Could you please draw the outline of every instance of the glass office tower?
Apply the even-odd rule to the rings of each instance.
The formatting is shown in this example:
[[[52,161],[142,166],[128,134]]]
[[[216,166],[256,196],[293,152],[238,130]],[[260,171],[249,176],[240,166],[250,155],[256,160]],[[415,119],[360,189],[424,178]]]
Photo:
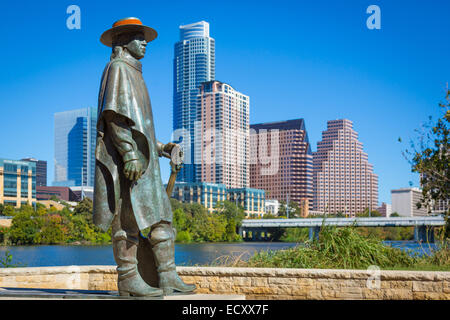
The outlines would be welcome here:
[[[180,40],[175,44],[174,53],[173,121],[174,137],[174,141],[180,143],[185,153],[185,164],[177,177],[177,181],[190,182],[197,182],[195,165],[200,165],[200,161],[195,159],[194,148],[194,133],[199,116],[198,95],[200,92],[200,87],[203,82],[210,81],[215,78],[215,40],[209,36],[209,23],[202,21],[192,24],[180,26]]]
[[[57,113],[54,115],[55,133],[55,179],[53,183],[54,186],[94,186],[95,162],[96,132],[97,116],[97,109],[89,107],[85,108]]]

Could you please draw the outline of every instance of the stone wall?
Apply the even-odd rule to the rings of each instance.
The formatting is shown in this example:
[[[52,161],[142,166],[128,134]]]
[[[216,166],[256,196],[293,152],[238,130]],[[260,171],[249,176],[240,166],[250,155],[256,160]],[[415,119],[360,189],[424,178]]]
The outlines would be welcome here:
[[[211,267],[178,267],[177,271],[186,282],[197,284],[197,293],[226,294],[236,294],[245,295],[247,299],[441,299],[450,300],[450,272],[392,271],[341,270],[321,269],[286,269],[264,268],[233,268]],[[71,266],[67,267],[11,268],[0,269],[0,287],[56,288],[98,290],[117,290],[115,266]]]

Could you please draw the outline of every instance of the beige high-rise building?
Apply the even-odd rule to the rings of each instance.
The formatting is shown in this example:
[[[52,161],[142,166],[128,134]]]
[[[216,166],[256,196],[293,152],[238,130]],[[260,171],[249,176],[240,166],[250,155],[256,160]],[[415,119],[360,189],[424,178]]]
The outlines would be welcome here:
[[[200,159],[196,164],[196,176],[203,182],[223,184],[228,188],[244,188],[249,187],[249,116],[249,97],[235,90],[228,84],[217,81],[210,81],[202,84],[198,100],[199,105],[197,119],[199,120],[196,128],[195,159]]]
[[[423,200],[422,190],[418,188],[412,188],[403,188],[391,190],[392,211],[402,216],[412,217],[417,216],[424,216],[428,215],[428,208],[423,203],[419,209],[416,205]]]
[[[322,132],[322,141],[318,142],[317,151],[313,153],[313,210],[328,214],[341,212],[351,216],[361,212],[367,209],[374,210],[378,207],[378,176],[373,173],[373,166],[368,161],[368,156],[363,150],[363,144],[359,141],[357,132],[353,130],[353,122],[344,118],[343,120],[332,120],[327,122],[327,130]]]
[[[23,204],[34,205],[36,202],[36,163],[31,161],[20,161],[0,158],[0,204],[5,205],[9,205],[16,208],[20,208]]]

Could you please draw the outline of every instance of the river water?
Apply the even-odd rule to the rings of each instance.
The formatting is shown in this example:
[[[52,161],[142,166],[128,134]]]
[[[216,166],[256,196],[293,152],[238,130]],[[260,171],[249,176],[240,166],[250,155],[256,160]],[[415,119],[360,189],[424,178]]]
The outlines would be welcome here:
[[[12,255],[12,264],[27,267],[56,266],[79,265],[115,265],[111,245],[94,246],[76,245],[41,245],[37,246],[0,246],[0,260],[4,260],[6,251]],[[175,244],[175,263],[180,266],[204,265],[218,262],[226,256],[233,258],[240,256],[242,260],[248,259],[255,251],[266,250],[277,250],[296,246],[300,243],[271,242],[244,242],[240,243],[209,243]],[[412,241],[386,241],[385,244],[405,250],[409,250],[421,254],[428,253],[436,246],[426,244],[422,245]]]

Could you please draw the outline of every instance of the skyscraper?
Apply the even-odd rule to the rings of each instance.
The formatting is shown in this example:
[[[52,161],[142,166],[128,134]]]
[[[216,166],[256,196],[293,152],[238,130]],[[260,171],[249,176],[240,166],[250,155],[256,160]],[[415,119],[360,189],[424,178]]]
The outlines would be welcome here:
[[[322,141],[318,142],[317,147],[317,152],[313,153],[313,160],[314,210],[326,213],[336,213],[340,212],[351,215],[362,212],[367,209],[374,210],[378,207],[378,176],[373,173],[373,166],[368,161],[368,156],[363,150],[363,144],[359,141],[357,132],[353,130],[353,123],[348,119],[327,121],[327,130],[322,132]]]
[[[86,108],[56,113],[54,114],[55,136],[55,179],[53,183],[54,186],[93,186],[95,169],[96,124],[97,122],[97,112],[96,108]]]
[[[249,187],[250,183],[249,178],[249,153],[250,149],[249,124],[249,97],[233,89],[230,85],[214,80],[202,84],[199,96],[199,129],[196,135],[195,148],[195,158],[201,162],[197,167],[196,178],[202,182],[206,182],[223,184],[228,188],[240,188]]]
[[[173,65],[174,71],[173,96],[173,120],[174,140],[179,141],[185,152],[185,164],[177,177],[177,181],[190,182],[197,182],[195,166],[194,161],[199,165],[199,161],[196,161],[194,151],[194,134],[195,126],[199,116],[198,95],[200,92],[200,86],[203,82],[212,81],[215,77],[215,40],[209,36],[209,23],[203,21],[181,26],[180,27],[180,40],[175,44]]]
[[[251,153],[250,154],[250,187],[266,190],[266,199],[275,199],[279,201],[294,201],[307,212],[312,198],[312,154],[304,119],[294,119],[285,121],[255,124],[250,126]]]

